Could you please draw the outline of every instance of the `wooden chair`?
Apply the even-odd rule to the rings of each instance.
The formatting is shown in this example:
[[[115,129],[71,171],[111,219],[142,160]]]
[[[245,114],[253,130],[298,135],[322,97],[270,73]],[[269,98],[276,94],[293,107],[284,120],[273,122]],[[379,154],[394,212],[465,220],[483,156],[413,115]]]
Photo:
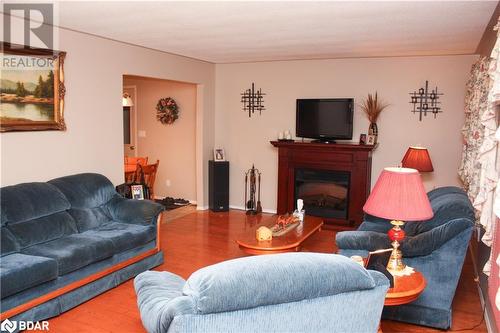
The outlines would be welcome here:
[[[154,164],[150,164],[142,166],[140,166],[142,167],[137,169],[135,177],[136,181],[140,181],[141,179],[141,168],[144,175],[144,180],[149,189],[149,199],[153,200],[155,199],[154,192],[154,185],[159,165],[159,160]]]
[[[131,157],[125,156],[124,159],[124,164],[127,165],[132,165],[136,166],[138,164],[142,166],[143,166],[147,165],[148,159],[148,157]]]
[[[146,166],[148,161],[148,157],[130,157],[126,156],[124,157],[125,173],[125,182],[130,182],[134,181],[134,177],[136,173],[137,169],[137,165]]]

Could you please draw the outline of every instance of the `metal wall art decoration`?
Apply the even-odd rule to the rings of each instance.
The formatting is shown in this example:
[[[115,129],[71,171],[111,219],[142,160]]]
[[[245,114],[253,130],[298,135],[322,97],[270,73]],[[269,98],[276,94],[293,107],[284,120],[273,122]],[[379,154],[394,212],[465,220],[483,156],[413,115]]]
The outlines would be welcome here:
[[[253,215],[262,213],[262,209],[260,197],[261,193],[261,172],[252,165],[252,168],[248,170],[245,174],[245,209],[247,215]],[[258,197],[255,196],[258,191]]]
[[[427,115],[428,112],[433,114],[435,119],[438,113],[442,112],[440,105],[439,97],[445,95],[442,93],[438,93],[438,87],[429,92],[428,87],[428,80],[425,83],[425,88],[421,88],[417,91],[409,93],[411,98],[409,103],[413,104],[413,109],[411,112],[415,113],[419,112],[419,121],[422,121],[422,117]]]
[[[254,83],[252,83],[251,89],[244,90],[246,91],[241,94],[241,101],[243,104],[243,111],[248,111],[249,118],[257,110],[261,116],[261,112],[266,109],[263,104],[263,97],[266,93],[262,93],[260,87],[256,92]]]

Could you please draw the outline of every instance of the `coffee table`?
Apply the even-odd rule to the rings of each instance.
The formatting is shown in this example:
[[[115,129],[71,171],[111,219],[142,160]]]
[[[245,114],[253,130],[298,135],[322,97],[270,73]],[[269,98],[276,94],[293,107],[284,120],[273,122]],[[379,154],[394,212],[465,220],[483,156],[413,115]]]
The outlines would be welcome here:
[[[320,218],[311,216],[305,216],[303,224],[296,227],[296,228],[281,236],[275,236],[271,241],[258,241],[256,238],[256,230],[261,226],[271,227],[276,223],[278,215],[274,215],[264,219],[257,225],[251,228],[237,239],[236,241],[239,245],[240,249],[249,254],[268,254],[300,251],[302,243],[313,234],[318,231],[320,231],[324,221]]]

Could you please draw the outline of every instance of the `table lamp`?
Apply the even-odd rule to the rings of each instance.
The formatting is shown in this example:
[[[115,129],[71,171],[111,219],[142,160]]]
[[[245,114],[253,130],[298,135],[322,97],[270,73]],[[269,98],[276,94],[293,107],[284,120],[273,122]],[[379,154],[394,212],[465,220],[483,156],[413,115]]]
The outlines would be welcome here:
[[[393,228],[389,230],[388,235],[392,242],[393,250],[387,268],[391,272],[400,272],[406,268],[402,260],[402,254],[399,249],[400,243],[405,237],[404,230],[400,228],[405,223],[402,221],[424,221],[433,217],[433,212],[422,182],[420,174],[416,169],[393,167],[389,167],[384,169],[380,175],[363,208],[365,213],[378,217],[391,220]]]
[[[428,150],[426,148],[417,146],[410,146],[407,151],[402,160],[402,166],[405,168],[412,168],[417,170],[420,172],[433,172],[433,167]]]

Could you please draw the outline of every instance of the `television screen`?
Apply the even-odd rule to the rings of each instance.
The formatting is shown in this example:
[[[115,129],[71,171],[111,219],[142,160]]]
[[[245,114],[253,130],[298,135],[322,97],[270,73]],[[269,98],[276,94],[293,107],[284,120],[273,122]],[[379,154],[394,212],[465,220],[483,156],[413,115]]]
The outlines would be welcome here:
[[[299,137],[311,138],[323,140],[334,139],[352,139],[353,123],[353,108],[354,100],[351,98],[343,99],[297,99],[296,110],[296,136]]]

